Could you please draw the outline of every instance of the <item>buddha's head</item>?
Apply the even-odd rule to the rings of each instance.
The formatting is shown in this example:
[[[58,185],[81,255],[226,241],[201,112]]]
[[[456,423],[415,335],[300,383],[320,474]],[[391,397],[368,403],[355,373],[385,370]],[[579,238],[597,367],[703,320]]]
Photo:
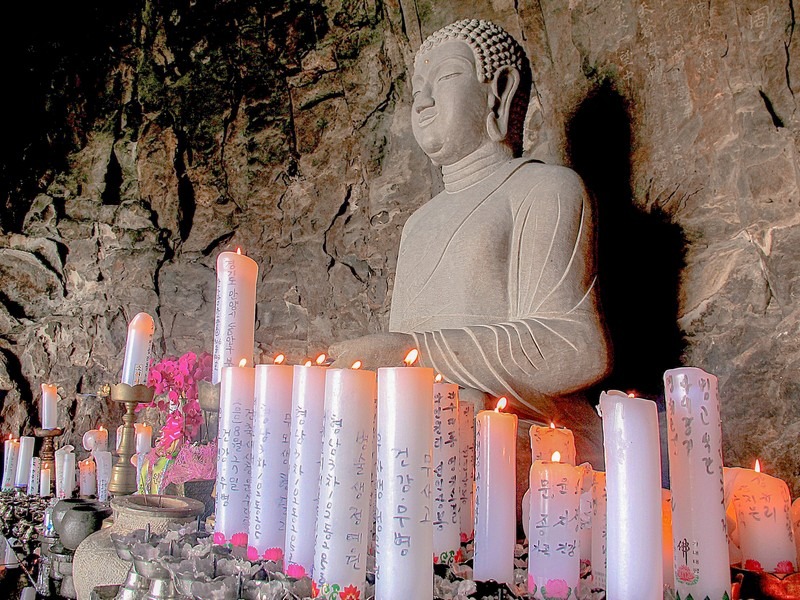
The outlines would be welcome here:
[[[412,128],[417,142],[434,163],[443,166],[451,165],[489,143],[517,153],[521,148],[521,135],[529,94],[530,81],[528,63],[523,49],[505,30],[491,22],[478,20],[462,20],[444,27],[427,38],[416,55],[412,82],[413,90]]]

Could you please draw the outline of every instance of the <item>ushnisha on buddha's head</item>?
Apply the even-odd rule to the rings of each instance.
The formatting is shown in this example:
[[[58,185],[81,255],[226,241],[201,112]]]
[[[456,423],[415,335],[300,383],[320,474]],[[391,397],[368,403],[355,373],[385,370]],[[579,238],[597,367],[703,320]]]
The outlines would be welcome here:
[[[412,81],[413,89],[412,126],[417,143],[436,165],[449,166],[478,151],[504,152],[511,156],[518,153],[521,148],[522,125],[529,96],[530,79],[528,63],[523,49],[505,30],[491,22],[472,19],[455,22],[433,33],[421,46],[416,56]]]

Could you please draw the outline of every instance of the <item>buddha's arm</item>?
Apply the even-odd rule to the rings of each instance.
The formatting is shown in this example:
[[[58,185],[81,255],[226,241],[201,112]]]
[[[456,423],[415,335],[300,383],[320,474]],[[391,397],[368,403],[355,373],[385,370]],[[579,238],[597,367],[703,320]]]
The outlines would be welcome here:
[[[541,412],[548,410],[549,399],[584,388],[596,382],[606,374],[610,366],[608,342],[600,313],[596,285],[594,230],[590,200],[579,178],[570,171],[562,169],[557,180],[539,187],[516,206],[509,267],[509,319],[505,322],[413,333],[425,361],[452,380],[464,386],[476,388],[497,396],[505,395]]]

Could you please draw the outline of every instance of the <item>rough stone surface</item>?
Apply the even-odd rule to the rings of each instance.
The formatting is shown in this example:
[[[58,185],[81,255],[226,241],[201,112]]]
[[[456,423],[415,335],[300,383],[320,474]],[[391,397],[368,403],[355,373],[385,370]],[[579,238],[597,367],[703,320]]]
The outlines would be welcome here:
[[[294,361],[327,348],[330,343],[386,328],[400,232],[406,218],[442,184],[411,136],[409,76],[415,50],[426,35],[454,20],[471,16],[495,20],[524,43],[536,84],[527,118],[526,155],[576,168],[598,199],[603,298],[618,361],[614,374],[603,385],[659,396],[663,370],[681,363],[697,365],[720,376],[727,464],[750,466],[756,457],[800,492],[798,452],[800,361],[800,223],[797,156],[800,133],[796,101],[800,69],[793,1],[556,0],[463,2],[424,0],[282,2],[118,3],[88,15],[67,6],[47,15],[15,46],[17,88],[9,133],[0,158],[0,191],[4,204],[0,244],[0,411],[4,431],[27,432],[38,422],[39,383],[52,380],[63,398],[58,414],[70,440],[90,426],[118,421],[119,409],[76,397],[116,378],[121,368],[126,322],[141,309],[157,318],[157,355],[212,348],[214,259],[219,251],[240,246],[260,264],[257,344],[265,356],[282,350]]]

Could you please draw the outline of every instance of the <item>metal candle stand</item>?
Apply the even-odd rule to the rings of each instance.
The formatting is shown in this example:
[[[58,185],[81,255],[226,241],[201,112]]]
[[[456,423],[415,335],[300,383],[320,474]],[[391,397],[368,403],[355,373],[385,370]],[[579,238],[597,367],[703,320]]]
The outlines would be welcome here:
[[[63,434],[63,430],[59,428],[50,429],[34,428],[34,436],[42,439],[42,446],[39,455],[41,462],[41,469],[49,468],[51,475],[51,482],[55,480],[55,451],[54,438]]]
[[[118,458],[112,469],[111,477],[108,487],[110,493],[118,496],[131,494],[137,492],[136,469],[131,463],[131,459],[135,452],[135,410],[138,404],[151,402],[154,395],[154,388],[140,384],[133,386],[123,383],[111,386],[110,393],[112,401],[124,403],[126,411],[123,417],[123,425],[122,434],[118,449]]]

